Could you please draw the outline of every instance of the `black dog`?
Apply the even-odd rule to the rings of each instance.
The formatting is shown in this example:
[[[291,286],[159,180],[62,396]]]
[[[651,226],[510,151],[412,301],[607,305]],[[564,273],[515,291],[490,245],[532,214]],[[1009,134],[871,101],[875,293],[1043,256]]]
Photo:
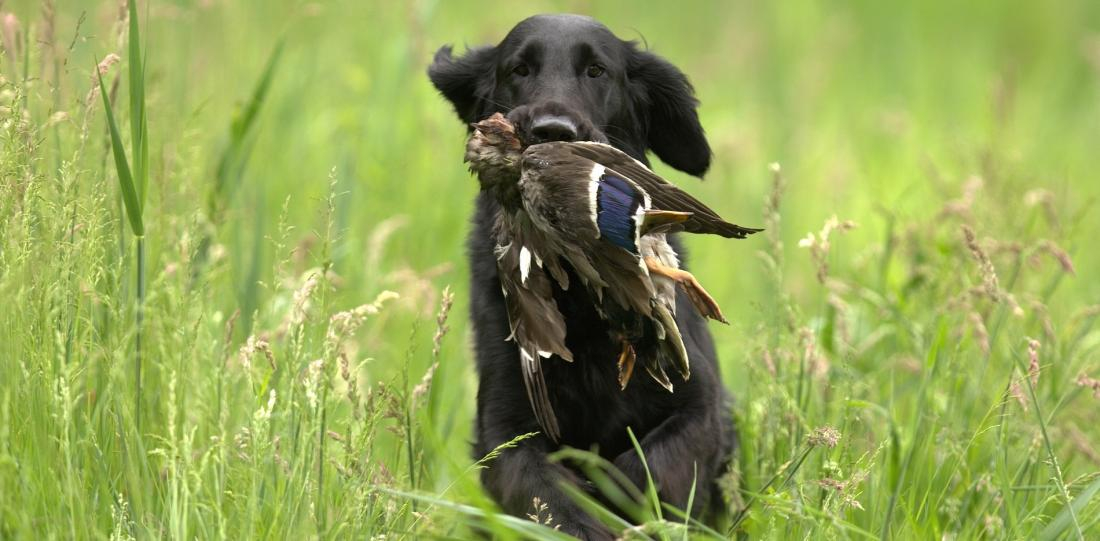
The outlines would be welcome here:
[[[613,35],[606,27],[589,18],[571,15],[540,15],[521,21],[499,45],[476,48],[455,59],[450,46],[439,49],[428,72],[432,82],[454,106],[459,117],[467,124],[504,111],[529,142],[556,140],[592,140],[608,142],[645,162],[647,149],[675,168],[700,177],[709,167],[711,153],[696,112],[697,102],[686,76],[665,60]],[[638,438],[662,500],[686,508],[693,483],[697,485],[693,517],[719,501],[714,483],[725,467],[735,439],[726,393],[720,381],[713,343],[705,324],[681,291],[678,301],[678,322],[691,360],[692,378],[686,382],[675,380],[675,393],[668,393],[649,378],[636,378],[624,392],[618,389],[616,361],[619,350],[582,287],[556,292],[556,299],[567,321],[567,344],[577,360],[569,364],[555,357],[543,363],[550,401],[559,420],[563,444],[582,449],[595,448],[639,487],[645,487],[646,472],[626,433],[629,426]],[[474,227],[468,242],[471,271],[471,306],[479,380],[474,455],[479,458],[518,435],[539,430],[524,388],[516,345],[508,340],[509,326],[493,253],[490,228],[498,207],[483,194],[477,199]],[[540,434],[503,453],[481,475],[487,490],[506,511],[521,517],[531,512],[535,496],[545,503],[564,531],[589,539],[611,538],[611,532],[584,512],[557,487],[562,480],[590,489],[587,482],[573,469],[546,459],[558,446]],[[682,246],[673,244],[682,257]]]

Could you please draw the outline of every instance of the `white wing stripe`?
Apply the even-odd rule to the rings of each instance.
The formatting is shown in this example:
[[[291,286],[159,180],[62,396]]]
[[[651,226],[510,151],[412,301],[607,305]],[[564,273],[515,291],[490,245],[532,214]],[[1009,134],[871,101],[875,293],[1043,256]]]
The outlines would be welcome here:
[[[525,285],[530,271],[532,254],[527,247],[521,247],[519,256],[520,260],[521,284]]]
[[[596,228],[597,239],[601,236],[598,227],[598,207],[597,200],[600,181],[605,171],[605,166],[596,163],[590,173],[589,194],[590,216],[591,222]]]

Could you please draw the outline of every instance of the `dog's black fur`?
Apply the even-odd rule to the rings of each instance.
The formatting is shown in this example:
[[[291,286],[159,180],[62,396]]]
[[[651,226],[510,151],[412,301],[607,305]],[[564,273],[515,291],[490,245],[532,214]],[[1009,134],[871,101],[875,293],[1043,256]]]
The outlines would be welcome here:
[[[675,168],[700,177],[708,169],[711,153],[696,112],[697,102],[687,78],[669,62],[613,35],[607,28],[590,18],[571,15],[540,15],[521,21],[497,46],[476,47],[457,59],[449,46],[439,49],[428,71],[431,81],[454,106],[459,118],[469,124],[502,110],[530,142],[549,140],[604,140],[645,162],[647,149]],[[577,360],[570,364],[555,357],[543,362],[550,399],[561,426],[563,445],[597,450],[638,486],[645,487],[645,472],[625,429],[632,428],[640,443],[662,499],[683,509],[697,475],[694,516],[718,503],[715,481],[723,471],[735,440],[727,394],[721,385],[713,343],[706,325],[683,294],[678,298],[677,317],[691,361],[692,376],[688,382],[676,381],[672,395],[641,373],[634,376],[625,392],[618,388],[616,363],[618,348],[582,286],[556,292],[556,299],[567,320],[567,344]],[[471,307],[479,381],[474,456],[479,458],[518,435],[539,430],[525,392],[516,345],[508,339],[509,327],[490,236],[497,205],[483,194],[478,197],[469,247],[471,274]],[[531,511],[534,496],[546,503],[561,529],[585,539],[610,538],[612,533],[575,505],[557,486],[562,479],[592,490],[578,472],[546,458],[557,446],[540,434],[501,454],[481,475],[487,490],[506,511],[522,517]]]

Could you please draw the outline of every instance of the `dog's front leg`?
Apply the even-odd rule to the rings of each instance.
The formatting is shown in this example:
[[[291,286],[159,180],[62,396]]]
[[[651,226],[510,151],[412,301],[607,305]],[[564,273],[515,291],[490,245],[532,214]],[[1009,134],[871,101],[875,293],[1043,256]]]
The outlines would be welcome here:
[[[541,433],[508,445],[516,436],[540,431],[518,378],[518,358],[500,351],[496,370],[482,370],[478,398],[477,435],[476,451],[480,456],[498,455],[487,462],[481,473],[482,484],[496,502],[509,514],[519,517],[528,517],[582,539],[591,540],[611,540],[615,538],[612,532],[574,503],[561,487],[564,482],[583,488],[584,482],[576,473],[559,463],[550,462],[548,454],[557,448]]]
[[[728,428],[713,411],[688,411],[675,413],[644,436],[639,442],[645,457],[645,465],[634,448],[621,453],[613,462],[639,489],[645,489],[647,482],[646,465],[661,500],[685,511],[695,484],[692,516],[698,516],[700,510],[706,506],[712,487],[707,482],[713,479],[724,458]]]
[[[483,485],[509,514],[521,517],[529,517],[581,539],[590,540],[613,540],[615,536],[612,531],[578,507],[559,487],[561,483],[572,483],[580,487],[582,482],[575,473],[559,464],[549,462],[544,451],[537,448],[540,442],[528,440],[515,448],[506,450],[483,471],[481,475]]]

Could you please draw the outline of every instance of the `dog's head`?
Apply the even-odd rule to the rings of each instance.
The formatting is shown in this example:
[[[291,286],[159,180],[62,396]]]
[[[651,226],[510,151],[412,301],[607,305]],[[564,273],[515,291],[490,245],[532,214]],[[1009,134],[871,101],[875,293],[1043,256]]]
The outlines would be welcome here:
[[[711,152],[696,112],[697,102],[686,76],[666,60],[612,34],[605,26],[588,17],[573,15],[537,15],[520,22],[498,45],[473,48],[461,57],[454,57],[450,45],[439,49],[427,73],[435,86],[453,104],[460,119],[470,124],[501,110],[506,113],[528,142],[591,140],[608,142],[644,161],[647,148],[675,168],[700,177],[709,168]]]

